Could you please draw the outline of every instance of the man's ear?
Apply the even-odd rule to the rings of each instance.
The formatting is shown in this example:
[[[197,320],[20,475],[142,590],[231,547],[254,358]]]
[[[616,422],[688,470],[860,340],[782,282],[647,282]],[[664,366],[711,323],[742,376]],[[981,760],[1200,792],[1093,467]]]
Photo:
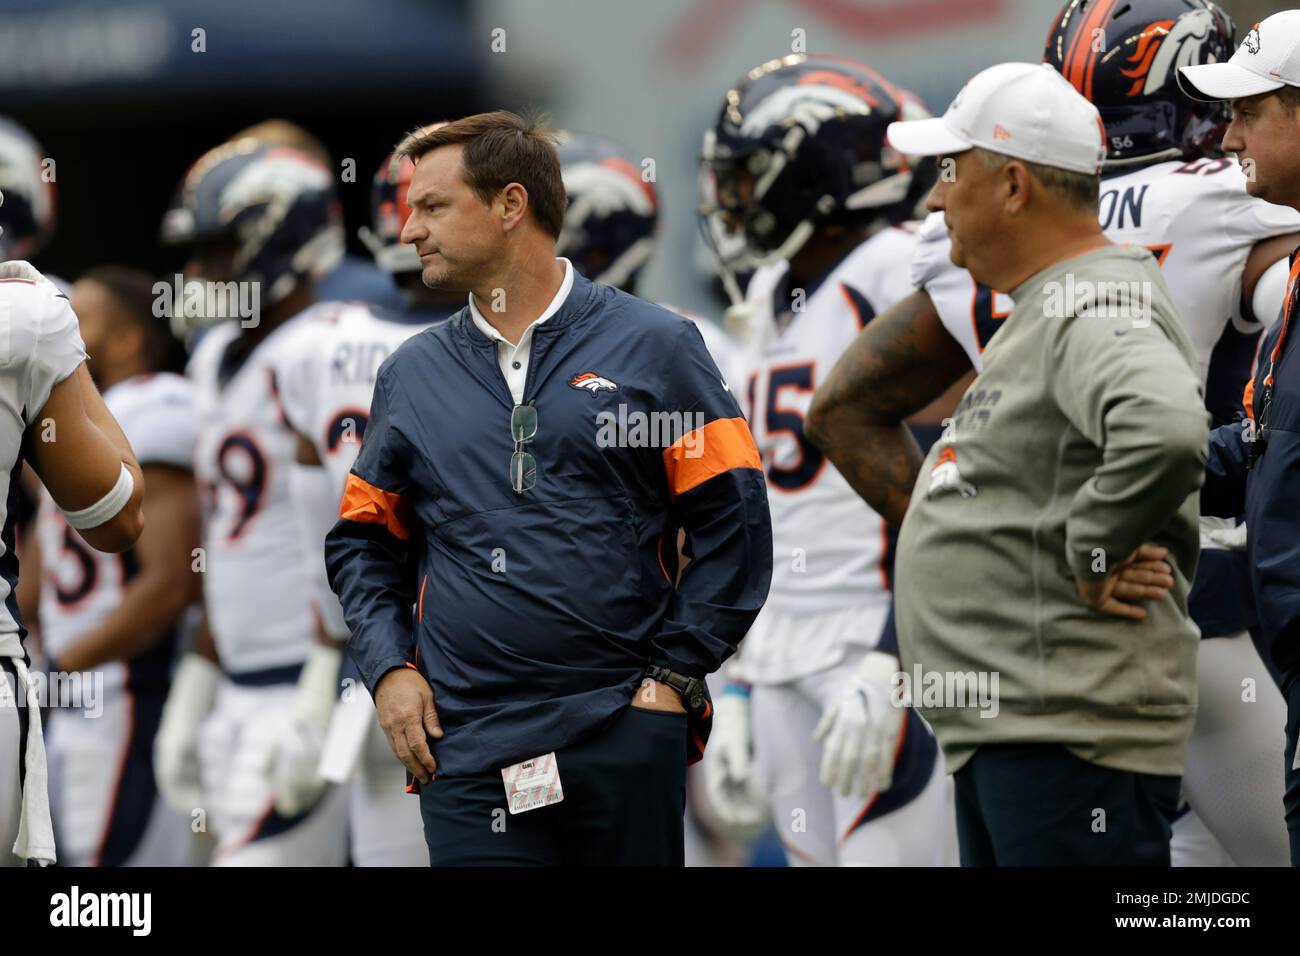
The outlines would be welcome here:
[[[508,232],[513,230],[521,224],[528,208],[528,195],[526,189],[520,183],[512,182],[507,184],[499,195],[498,202],[502,218],[502,224],[504,231]]]
[[[1023,163],[1014,159],[1009,161],[1000,169],[999,186],[1004,190],[1003,199],[1006,212],[1013,215],[1023,211],[1028,202],[1031,187],[1032,175]]]

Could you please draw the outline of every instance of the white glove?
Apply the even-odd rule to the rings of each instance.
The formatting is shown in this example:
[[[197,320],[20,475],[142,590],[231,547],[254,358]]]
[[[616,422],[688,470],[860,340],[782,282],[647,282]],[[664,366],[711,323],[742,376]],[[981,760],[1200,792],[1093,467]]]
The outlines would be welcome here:
[[[750,702],[748,695],[728,689],[716,702],[710,739],[703,758],[706,792],[719,822],[733,839],[740,841],[750,840],[765,828],[769,820],[769,813],[754,776],[751,753]]]
[[[814,740],[822,743],[823,750],[820,774],[821,783],[845,796],[866,796],[889,788],[892,782],[894,752],[906,712],[903,707],[895,706],[892,699],[893,679],[899,668],[897,658],[878,651],[869,651],[848,683],[827,706],[814,733]]]
[[[154,743],[155,775],[159,791],[167,804],[186,816],[202,803],[197,748],[199,726],[212,708],[221,676],[220,669],[208,659],[193,653],[185,655],[174,676]]]
[[[327,782],[320,776],[319,768],[325,735],[337,697],[339,668],[342,654],[341,647],[317,643],[311,651],[300,675],[292,711],[274,732],[274,752],[269,758],[272,787],[276,810],[286,816],[293,816],[313,806],[326,790]]]

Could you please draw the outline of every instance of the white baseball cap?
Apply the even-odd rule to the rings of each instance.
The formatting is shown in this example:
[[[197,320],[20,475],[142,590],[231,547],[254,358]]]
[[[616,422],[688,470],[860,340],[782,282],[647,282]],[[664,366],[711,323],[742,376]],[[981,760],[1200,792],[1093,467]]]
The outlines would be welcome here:
[[[975,147],[1036,163],[1091,175],[1098,174],[1105,156],[1105,132],[1098,110],[1049,64],[1016,62],[995,65],[972,77],[954,99],[941,118],[891,123],[886,134],[891,146],[904,154],[921,156],[959,153]]]
[[[1248,97],[1277,90],[1284,85],[1300,86],[1300,10],[1287,10],[1275,14],[1254,25],[1246,35],[1241,45],[1227,62],[1180,67],[1178,81],[1183,92],[1193,99],[1211,101]]]

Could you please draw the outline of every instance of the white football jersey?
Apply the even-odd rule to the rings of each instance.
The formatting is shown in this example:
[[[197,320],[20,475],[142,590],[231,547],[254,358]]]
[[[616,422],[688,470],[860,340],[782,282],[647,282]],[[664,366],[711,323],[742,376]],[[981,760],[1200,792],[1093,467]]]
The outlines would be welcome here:
[[[305,490],[297,508],[300,519],[300,553],[312,591],[312,601],[328,635],[342,636],[348,633],[341,606],[329,586],[324,565],[324,538],[338,518],[339,505],[367,425],[376,376],[381,363],[407,339],[435,323],[428,313],[418,316],[382,312],[363,302],[331,302],[314,306],[297,319],[293,342],[276,354],[280,406],[294,431],[310,440],[325,470],[329,482],[328,508]]]
[[[204,594],[208,622],[223,668],[233,674],[303,663],[315,640],[306,570],[299,557],[300,539],[289,489],[289,467],[296,457],[297,436],[284,417],[277,395],[276,369],[279,350],[291,345],[301,314],[275,329],[235,366],[222,361],[241,334],[239,323],[227,322],[212,329],[197,344],[187,372],[194,385],[198,425],[194,469],[205,509],[203,540],[205,553]]]
[[[36,524],[43,568],[40,596],[41,637],[47,653],[57,659],[119,606],[124,588],[137,571],[133,550],[109,555],[89,547],[71,527],[48,494],[42,494]],[[193,466],[196,424],[192,384],[178,374],[163,373],[137,376],[116,384],[103,393],[105,403],[124,432],[141,467],[163,465],[190,470]],[[106,686],[121,687],[127,671],[121,661],[102,666]]]
[[[73,374],[86,357],[77,319],[66,298],[51,282],[36,279],[9,277],[0,279],[0,508],[3,514],[3,531],[0,535],[0,644],[10,644],[14,639],[4,635],[18,635],[21,629],[11,607],[18,578],[18,563],[15,548],[14,516],[8,510],[9,495],[20,471],[23,437],[29,426],[35,425],[55,385]]]
[[[341,500],[351,466],[356,458],[368,419],[375,380],[380,364],[405,340],[434,323],[423,321],[399,321],[397,316],[361,302],[333,302],[314,305],[295,320],[294,341],[277,353],[276,362],[280,406],[293,429],[310,440],[331,478],[336,500]]]
[[[1240,315],[1243,267],[1254,244],[1266,238],[1300,231],[1300,212],[1248,196],[1244,174],[1234,158],[1161,162],[1128,173],[1107,177],[1101,182],[1099,220],[1109,240],[1149,248],[1159,262],[1173,302],[1196,351],[1202,382],[1206,381],[1212,355],[1229,321],[1241,333],[1257,333],[1262,326]],[[981,368],[981,353],[1000,322],[1009,314],[1012,304],[1008,296],[977,285],[967,271],[953,265],[942,213],[935,213],[925,220],[911,275],[916,285],[927,290],[947,330],[962,345],[977,370]]]
[[[785,261],[757,269],[746,291],[746,303],[755,311],[745,387],[752,433],[761,454],[768,485],[774,547],[772,583],[764,611],[770,615],[824,615],[852,608],[885,605],[889,602],[889,533],[885,521],[858,496],[838,471],[803,435],[803,421],[815,390],[869,319],[912,292],[907,269],[916,241],[915,230],[888,227],[859,245],[812,290],[790,289]],[[797,666],[810,672],[835,661],[840,640],[850,638],[873,645],[879,634],[826,635],[824,647],[781,648],[803,656]],[[761,619],[746,640],[745,671],[759,680],[766,656],[767,631]],[[791,635],[773,634],[771,640],[791,644]]]

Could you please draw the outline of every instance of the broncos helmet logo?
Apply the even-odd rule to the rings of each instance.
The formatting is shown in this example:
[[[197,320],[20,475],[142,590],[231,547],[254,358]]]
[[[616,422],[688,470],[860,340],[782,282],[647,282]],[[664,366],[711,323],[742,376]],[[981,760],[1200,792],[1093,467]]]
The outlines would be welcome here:
[[[864,91],[850,81],[828,71],[819,71],[806,77],[797,84],[777,89],[756,105],[740,124],[741,135],[754,136],[779,123],[799,124],[809,134],[814,134],[823,123],[843,115],[864,114],[871,112],[872,106],[864,97]],[[836,82],[827,81],[830,76],[836,77]]]
[[[1136,50],[1126,61],[1135,64],[1131,69],[1122,70],[1123,75],[1135,79],[1127,94],[1131,97],[1151,94],[1161,89],[1176,73],[1177,67],[1194,65],[1202,61],[1198,53],[1202,43],[1210,36],[1213,29],[1213,15],[1207,8],[1188,13],[1176,21],[1166,20],[1152,23],[1140,34]]]
[[[593,394],[602,391],[618,391],[619,386],[614,382],[593,372],[585,372],[574,376],[569,383],[572,388],[588,391]]]

